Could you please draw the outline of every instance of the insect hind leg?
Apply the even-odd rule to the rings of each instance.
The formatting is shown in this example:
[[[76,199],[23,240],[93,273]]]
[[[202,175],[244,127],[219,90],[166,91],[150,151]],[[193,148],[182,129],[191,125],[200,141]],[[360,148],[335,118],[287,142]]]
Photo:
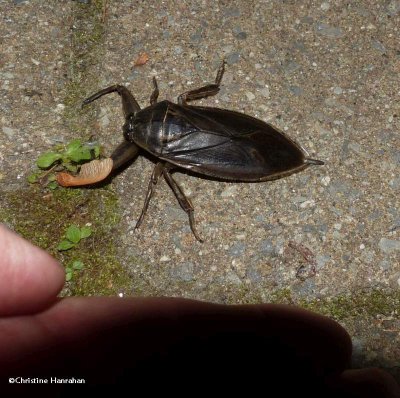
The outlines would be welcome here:
[[[220,85],[225,69],[225,60],[223,60],[221,65],[218,70],[214,85],[213,83],[202,87],[185,92],[178,97],[178,103],[181,105],[187,105],[187,102],[190,101],[203,98],[210,96],[216,95],[220,89]]]

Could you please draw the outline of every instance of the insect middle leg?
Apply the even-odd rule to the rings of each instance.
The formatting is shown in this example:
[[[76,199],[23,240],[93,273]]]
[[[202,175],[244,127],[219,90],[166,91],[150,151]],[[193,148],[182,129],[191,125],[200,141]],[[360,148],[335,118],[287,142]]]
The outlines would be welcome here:
[[[216,95],[220,89],[220,85],[225,69],[225,60],[223,60],[221,65],[218,70],[215,82],[214,84],[210,84],[196,89],[185,92],[178,97],[178,103],[181,105],[187,105],[187,102],[192,100],[204,98],[210,96]]]
[[[184,211],[188,214],[190,227],[195,237],[198,241],[202,243],[203,241],[197,232],[195,227],[194,210],[193,206],[189,199],[186,197],[184,193],[180,187],[173,178],[169,171],[168,164],[162,170],[164,177],[170,186],[174,193],[180,205]]]
[[[155,190],[155,187],[158,181],[159,177],[162,173],[165,166],[163,162],[158,162],[155,166],[153,170],[151,178],[149,184],[143,208],[140,216],[136,224],[135,229],[139,228],[143,221],[146,211],[147,211],[150,200]]]

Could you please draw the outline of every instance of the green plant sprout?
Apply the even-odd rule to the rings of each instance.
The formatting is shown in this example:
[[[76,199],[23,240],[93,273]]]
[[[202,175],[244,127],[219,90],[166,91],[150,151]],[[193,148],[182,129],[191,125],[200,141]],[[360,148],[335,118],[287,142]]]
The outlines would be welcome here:
[[[66,251],[72,248],[78,244],[81,240],[86,238],[90,236],[92,232],[91,228],[87,226],[80,228],[76,225],[72,225],[67,228],[65,235],[65,238],[58,244],[57,249],[59,251]]]
[[[65,268],[66,276],[66,282],[71,281],[75,273],[84,269],[84,265],[82,261],[78,260],[75,260],[71,263]]]
[[[54,173],[50,173],[57,167],[61,170],[66,169],[71,172],[77,172],[80,165],[88,161],[99,158],[100,152],[100,146],[85,144],[79,139],[75,139],[66,145],[57,145],[53,151],[44,153],[38,157],[36,164],[40,170],[47,170],[43,173],[42,171],[32,173],[27,178],[28,183],[37,183],[43,181],[46,176],[47,178],[47,187],[50,189],[54,189],[58,187]]]

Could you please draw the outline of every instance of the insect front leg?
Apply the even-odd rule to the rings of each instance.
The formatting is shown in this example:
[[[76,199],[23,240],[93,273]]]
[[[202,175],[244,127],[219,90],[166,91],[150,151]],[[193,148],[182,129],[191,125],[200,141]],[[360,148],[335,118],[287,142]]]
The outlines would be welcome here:
[[[110,157],[113,161],[113,170],[115,170],[136,157],[139,151],[139,147],[132,142],[125,140],[114,150]]]
[[[139,228],[143,221],[146,211],[147,211],[150,200],[155,190],[156,185],[158,181],[159,177],[162,173],[164,168],[164,163],[162,162],[158,162],[155,166],[153,170],[151,178],[149,184],[143,208],[140,216],[136,224],[135,229]]]
[[[88,104],[104,95],[114,92],[118,92],[122,100],[123,110],[125,118],[136,113],[136,112],[140,111],[140,107],[136,100],[130,92],[125,86],[119,85],[114,85],[99,91],[83,101],[83,106]]]
[[[220,89],[220,85],[225,69],[225,61],[224,59],[221,65],[218,70],[216,78],[215,83],[204,86],[197,89],[191,90],[179,95],[178,100],[179,105],[187,105],[187,102],[192,100],[204,98],[210,96],[216,95]]]
[[[162,169],[164,177],[170,186],[174,193],[180,205],[184,211],[188,214],[190,226],[192,232],[197,240],[202,243],[203,241],[197,232],[195,227],[194,210],[193,206],[189,199],[185,195],[180,187],[173,178],[171,174],[169,173],[168,166],[167,166]]]

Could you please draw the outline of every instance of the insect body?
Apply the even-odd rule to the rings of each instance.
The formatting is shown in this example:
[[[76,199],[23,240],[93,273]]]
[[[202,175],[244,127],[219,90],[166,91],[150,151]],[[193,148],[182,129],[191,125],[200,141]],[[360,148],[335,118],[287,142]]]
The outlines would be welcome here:
[[[224,71],[224,61],[218,71],[215,83],[180,94],[177,104],[166,101],[157,102],[159,92],[155,78],[153,81],[154,89],[150,99],[150,106],[141,110],[135,99],[126,87],[119,85],[111,86],[98,92],[83,102],[87,104],[104,95],[113,92],[118,92],[122,99],[123,109],[126,121],[123,127],[125,141],[115,150],[111,157],[114,162],[114,169],[136,156],[139,151],[143,150],[154,156],[157,161],[150,180],[142,212],[136,225],[137,229],[142,222],[159,177],[163,175],[173,191],[180,205],[188,215],[191,229],[197,240],[202,241],[196,230],[193,213],[194,208],[172,176],[171,171],[175,169],[185,169],[199,174],[221,179],[248,182],[265,181],[280,178],[304,169],[311,165],[322,165],[322,161],[308,158],[304,149],[283,133],[265,122],[238,112],[210,107],[190,106],[186,102],[217,94]]]

